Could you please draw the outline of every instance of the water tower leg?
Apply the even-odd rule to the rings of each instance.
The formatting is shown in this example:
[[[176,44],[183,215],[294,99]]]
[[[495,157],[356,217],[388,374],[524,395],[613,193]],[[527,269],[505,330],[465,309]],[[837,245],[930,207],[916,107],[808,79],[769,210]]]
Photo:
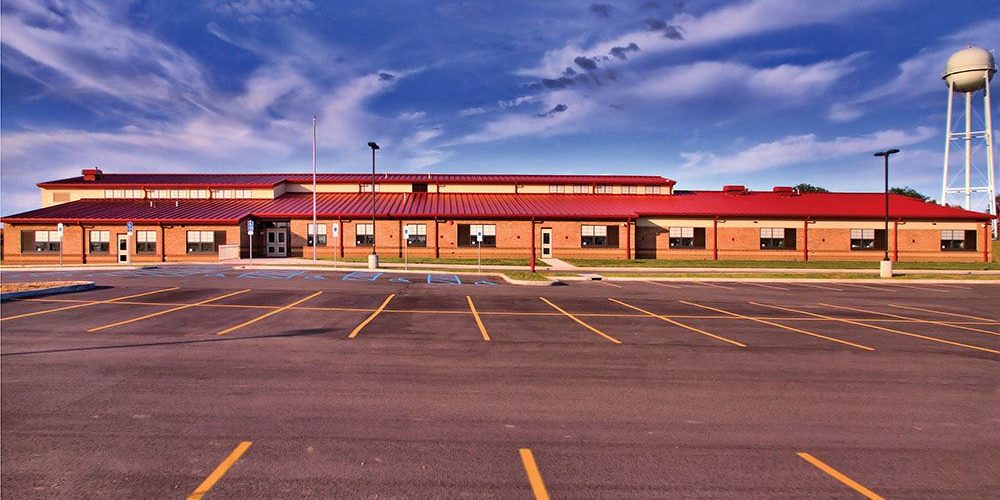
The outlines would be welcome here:
[[[993,137],[992,112],[989,77],[985,78],[984,95],[985,113],[984,111],[985,129],[985,136],[987,155],[988,186],[987,191],[989,198],[989,212],[993,215],[997,215],[995,164]],[[992,222],[992,234],[994,239],[998,239],[998,222],[995,218]]]
[[[971,210],[971,156],[972,132],[971,128],[972,108],[972,92],[966,92],[965,123],[965,201],[964,209]]]
[[[952,139],[952,113],[954,92],[953,89],[953,84],[949,84],[946,126],[946,139],[944,155],[942,189],[940,203],[943,206],[947,204],[947,194],[949,171],[950,148]]]

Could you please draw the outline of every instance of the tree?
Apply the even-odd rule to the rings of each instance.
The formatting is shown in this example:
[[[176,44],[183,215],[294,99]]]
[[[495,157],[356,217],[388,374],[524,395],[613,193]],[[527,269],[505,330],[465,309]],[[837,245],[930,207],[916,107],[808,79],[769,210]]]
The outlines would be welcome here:
[[[799,192],[802,193],[808,193],[812,192],[825,193],[830,191],[822,187],[816,186],[809,184],[805,183],[801,183],[793,187]]]
[[[892,194],[896,194],[920,199],[922,201],[928,201],[930,196],[925,196],[909,186],[902,187],[904,188],[896,187],[890,188],[889,192]]]

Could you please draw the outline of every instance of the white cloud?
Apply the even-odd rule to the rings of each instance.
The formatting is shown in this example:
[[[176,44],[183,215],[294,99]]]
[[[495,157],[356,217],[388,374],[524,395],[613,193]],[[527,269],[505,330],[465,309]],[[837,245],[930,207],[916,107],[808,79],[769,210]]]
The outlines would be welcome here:
[[[468,108],[464,108],[457,113],[461,117],[474,116],[482,114],[487,112],[487,109],[483,107],[472,107]]]
[[[316,7],[312,0],[218,0],[212,4],[217,11],[225,13],[231,13],[239,19],[246,22],[254,22],[281,17],[289,17],[304,14]]]
[[[869,153],[888,147],[899,147],[922,142],[934,136],[935,132],[932,128],[918,127],[911,131],[890,129],[860,136],[837,137],[831,140],[821,140],[814,134],[788,136],[773,142],[761,143],[732,154],[719,154],[701,151],[693,152],[684,152],[680,155],[685,161],[681,169],[691,176],[703,176],[724,173],[742,173],[764,171],[794,165],[833,160],[863,153]]]
[[[563,134],[583,129],[587,124],[585,119],[593,112],[595,105],[593,101],[570,90],[546,94],[539,113],[511,113],[487,122],[478,130],[466,135],[452,144],[483,143],[525,136],[549,136]]]

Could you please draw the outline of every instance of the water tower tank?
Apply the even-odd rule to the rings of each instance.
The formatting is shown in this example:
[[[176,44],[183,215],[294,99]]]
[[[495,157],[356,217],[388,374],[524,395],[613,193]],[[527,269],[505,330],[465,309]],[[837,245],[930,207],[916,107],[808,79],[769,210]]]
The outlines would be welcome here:
[[[984,87],[986,77],[991,79],[996,70],[993,55],[988,51],[978,47],[969,47],[956,52],[948,59],[942,79],[949,85],[953,84],[955,92],[974,92]]]

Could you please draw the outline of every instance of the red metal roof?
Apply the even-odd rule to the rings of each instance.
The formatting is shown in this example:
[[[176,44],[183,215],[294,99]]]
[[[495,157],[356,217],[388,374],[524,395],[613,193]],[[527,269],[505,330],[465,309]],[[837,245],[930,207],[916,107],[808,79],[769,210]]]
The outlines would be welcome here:
[[[296,183],[312,183],[312,175],[307,173],[217,174],[114,174],[104,173],[97,180],[87,181],[81,176],[40,183],[39,187],[98,187],[106,188],[117,187],[180,188],[187,187],[204,188],[213,187],[244,188],[267,188],[286,181]],[[673,186],[676,182],[659,176],[593,175],[531,175],[509,174],[399,174],[385,173],[376,175],[376,183],[479,184],[579,184],[592,185],[605,184],[628,185],[662,185]],[[317,182],[323,184],[352,184],[369,183],[372,175],[361,173],[322,173],[317,175]]]
[[[409,218],[526,219],[601,220],[645,217],[720,217],[813,219],[880,219],[884,217],[884,199],[882,193],[809,193],[798,195],[769,192],[749,192],[742,194],[715,192],[679,192],[673,195],[539,194],[407,193],[376,193],[376,216],[382,218]],[[159,200],[151,207],[149,201],[82,200],[4,217],[3,222],[21,223],[126,222],[203,222],[233,223],[247,216],[262,218],[308,218],[312,212],[312,194],[285,194],[274,200],[189,200]],[[988,214],[941,206],[899,195],[890,195],[890,219],[989,221]],[[371,193],[322,193],[317,196],[317,210],[320,217],[364,218],[371,215]]]

